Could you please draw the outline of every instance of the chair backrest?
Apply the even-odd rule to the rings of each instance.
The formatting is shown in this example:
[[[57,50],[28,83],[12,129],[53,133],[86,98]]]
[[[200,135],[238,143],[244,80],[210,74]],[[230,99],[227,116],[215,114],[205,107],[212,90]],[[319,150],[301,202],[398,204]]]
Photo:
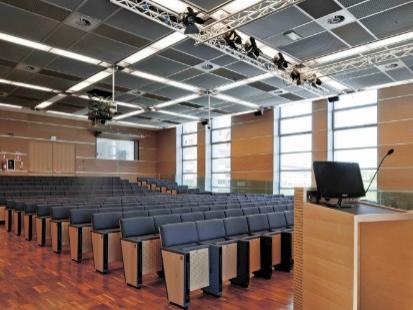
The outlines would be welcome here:
[[[225,218],[225,212],[221,210],[219,211],[208,211],[204,213],[205,217],[205,219],[220,219]]]
[[[224,225],[227,237],[238,235],[247,234],[249,233],[248,224],[246,218],[242,216],[243,217],[232,217],[224,219]]]
[[[199,241],[203,241],[216,239],[220,239],[225,238],[226,234],[223,221],[222,219],[214,219],[210,220],[198,221],[196,223],[198,234]]]
[[[171,209],[171,213],[174,214],[180,214],[187,213],[191,212],[191,208],[187,207],[187,208],[180,207],[182,208],[177,208]]]
[[[195,206],[197,207],[192,207],[192,212],[202,212],[209,211],[209,207],[205,206]]]
[[[285,216],[283,212],[275,212],[271,213],[268,213],[267,216],[270,228],[271,229],[278,229],[285,228],[287,225]]]
[[[204,213],[202,212],[191,212],[193,213],[188,213],[180,214],[181,220],[183,222],[192,222],[206,219],[204,217]]]
[[[94,213],[92,216],[92,224],[93,230],[102,230],[119,228],[119,221],[122,217],[122,213],[120,212],[112,212],[110,213]]]
[[[288,226],[294,226],[294,211],[292,210],[288,211],[285,211],[284,213],[286,221]]]
[[[140,236],[152,234],[156,234],[156,230],[153,217],[132,217],[130,218],[124,218],[120,220],[120,224],[122,236],[122,238],[126,238],[134,236]]]
[[[98,208],[81,208],[77,209],[71,209],[70,212],[70,224],[77,225],[82,224],[91,223],[91,218],[93,214],[93,213],[97,213]]]
[[[244,215],[248,215],[259,214],[259,209],[255,207],[248,207],[250,208],[246,208],[242,209]]]
[[[159,227],[162,225],[168,224],[177,223],[181,222],[181,218],[180,215],[176,214],[170,214],[166,215],[154,216],[154,220],[156,229],[159,231]]]
[[[74,207],[62,206],[58,207],[52,207],[50,211],[51,218],[54,220],[60,220],[69,219],[70,215],[70,210],[73,209],[74,209]]]
[[[166,215],[171,213],[169,209],[157,209],[155,210],[151,210],[148,212],[149,216],[153,216]]]
[[[270,213],[274,212],[273,207],[269,206],[262,206],[264,207],[259,207],[259,213],[264,214]]]
[[[267,216],[264,214],[254,214],[256,215],[251,215],[247,216],[247,220],[250,234],[251,233],[265,231],[269,231],[269,225]]]
[[[148,211],[140,210],[136,210],[134,211],[129,211],[123,212],[123,218],[136,217],[144,217],[148,216]]]
[[[160,230],[162,245],[165,248],[185,244],[189,244],[198,242],[198,235],[195,223],[193,222],[186,222],[184,223],[179,223],[163,225],[160,226]]]
[[[225,213],[226,217],[236,217],[243,216],[243,213],[241,209],[227,209],[229,210],[225,210]]]

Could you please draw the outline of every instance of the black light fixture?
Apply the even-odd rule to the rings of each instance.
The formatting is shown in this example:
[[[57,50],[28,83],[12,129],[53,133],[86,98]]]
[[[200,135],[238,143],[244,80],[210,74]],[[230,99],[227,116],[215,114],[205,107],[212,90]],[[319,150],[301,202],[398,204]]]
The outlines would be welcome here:
[[[282,53],[279,52],[275,57],[274,55],[273,61],[275,65],[276,65],[278,69],[283,71],[288,68],[289,62],[285,60],[285,59]]]
[[[298,70],[297,68],[294,68],[291,73],[290,76],[292,80],[296,82],[297,85],[301,85],[302,83],[301,78],[301,74]]]
[[[187,12],[183,15],[183,19],[182,21],[183,23],[186,27],[184,33],[185,34],[198,34],[199,30],[196,24],[204,24],[205,22],[204,20],[198,17],[199,12],[195,12],[191,7],[187,7]]]
[[[233,30],[228,32],[224,35],[224,39],[228,45],[229,46],[234,49],[237,50],[239,49],[238,45],[242,45],[242,40],[238,33],[235,33],[237,32]]]
[[[255,38],[251,37],[250,37],[248,42],[246,42],[244,46],[247,53],[247,56],[254,59],[258,59],[258,58],[262,52],[261,51],[258,47],[257,47]]]

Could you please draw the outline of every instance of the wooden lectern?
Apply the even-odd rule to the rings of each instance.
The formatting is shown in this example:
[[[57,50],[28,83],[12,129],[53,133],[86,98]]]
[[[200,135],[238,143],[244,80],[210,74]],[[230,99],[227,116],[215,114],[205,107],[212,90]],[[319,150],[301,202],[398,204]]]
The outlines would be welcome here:
[[[338,209],[308,202],[305,188],[296,188],[295,195],[294,278],[294,309],[299,310],[401,310],[413,310],[413,213],[383,207],[361,202],[356,207]]]

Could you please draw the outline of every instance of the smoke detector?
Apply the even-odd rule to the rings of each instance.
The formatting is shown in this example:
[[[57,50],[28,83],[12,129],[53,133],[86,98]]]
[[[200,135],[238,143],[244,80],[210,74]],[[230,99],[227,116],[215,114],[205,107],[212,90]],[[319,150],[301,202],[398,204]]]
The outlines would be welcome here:
[[[332,29],[344,26],[345,25],[356,21],[356,18],[348,11],[344,9],[343,10],[337,11],[333,13],[320,18],[317,20],[320,25],[327,29]]]
[[[84,15],[78,12],[73,12],[73,13],[69,15],[69,16],[64,22],[65,24],[78,29],[89,32],[95,29],[101,22],[100,20]]]
[[[40,68],[32,65],[24,64],[21,63],[16,66],[16,69],[28,72],[36,73],[40,71]]]
[[[195,68],[204,72],[210,72],[215,70],[218,69],[219,66],[207,61],[197,65]]]

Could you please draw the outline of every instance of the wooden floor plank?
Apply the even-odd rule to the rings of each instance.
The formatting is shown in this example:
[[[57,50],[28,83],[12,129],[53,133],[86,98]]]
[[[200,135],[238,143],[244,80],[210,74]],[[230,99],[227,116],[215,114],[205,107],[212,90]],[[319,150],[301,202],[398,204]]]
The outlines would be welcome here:
[[[79,264],[71,261],[69,251],[63,251],[61,255],[54,254],[50,247],[39,247],[35,241],[28,242],[21,236],[6,232],[4,225],[0,225],[0,291],[1,309],[148,309],[179,309],[167,303],[164,281],[154,276],[144,276],[144,286],[140,290],[125,285],[122,265],[114,266],[108,275],[103,275],[94,271],[93,260],[89,259]],[[252,310],[257,309],[292,310],[293,290],[292,274],[280,272],[274,272],[271,280],[257,279],[252,279],[250,287],[246,289],[229,285],[224,286],[223,296],[219,298],[205,295],[200,291],[192,292],[190,309],[222,309],[226,310],[245,309]]]

